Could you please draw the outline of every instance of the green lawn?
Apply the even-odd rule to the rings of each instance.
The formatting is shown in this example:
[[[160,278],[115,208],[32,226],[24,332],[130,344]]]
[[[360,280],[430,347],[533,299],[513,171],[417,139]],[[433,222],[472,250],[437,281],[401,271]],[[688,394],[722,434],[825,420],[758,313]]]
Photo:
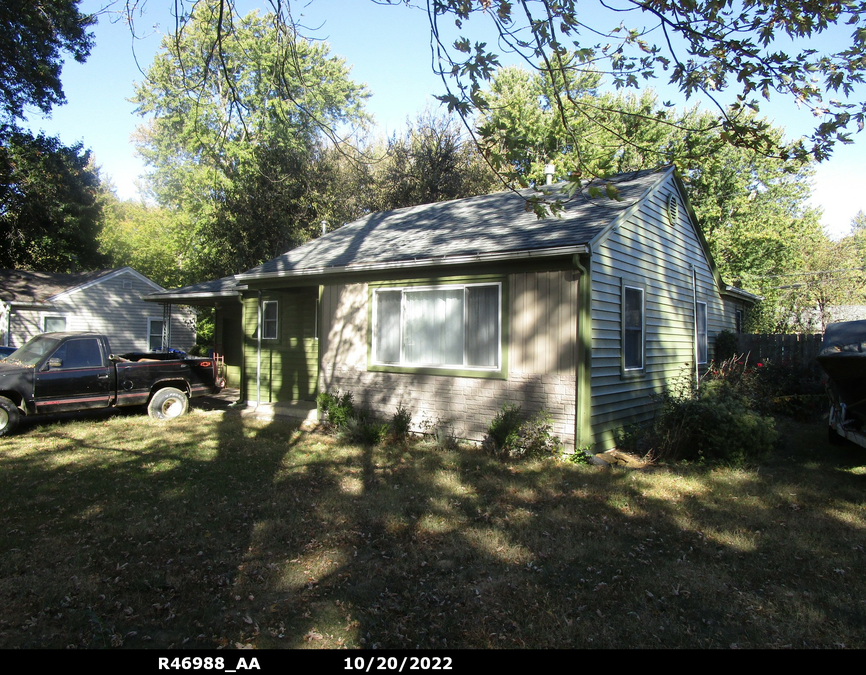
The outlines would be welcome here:
[[[289,424],[243,420],[235,414],[197,411],[174,423],[156,423],[141,415],[123,415],[29,427],[0,442],[0,647],[208,647],[249,645],[261,648],[658,647],[866,647],[866,449],[829,447],[823,425],[782,424],[789,445],[759,466],[745,470],[686,466],[625,470],[563,464],[551,460],[504,465],[470,448],[445,453],[420,443],[407,447],[344,447],[328,436],[301,432]]]

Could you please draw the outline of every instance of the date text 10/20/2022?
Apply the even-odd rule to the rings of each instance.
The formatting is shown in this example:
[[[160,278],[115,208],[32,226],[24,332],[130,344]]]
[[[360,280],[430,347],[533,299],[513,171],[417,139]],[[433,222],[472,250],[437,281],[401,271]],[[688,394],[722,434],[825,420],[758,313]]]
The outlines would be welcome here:
[[[409,671],[452,670],[452,659],[448,657],[415,657],[366,657],[357,656],[344,658],[344,670],[353,670],[367,672],[381,670],[403,672],[404,669]]]

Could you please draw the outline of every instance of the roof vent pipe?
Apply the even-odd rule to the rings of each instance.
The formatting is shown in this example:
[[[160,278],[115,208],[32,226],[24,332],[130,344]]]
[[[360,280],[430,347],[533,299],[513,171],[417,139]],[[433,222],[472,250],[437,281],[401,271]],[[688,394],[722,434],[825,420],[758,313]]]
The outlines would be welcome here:
[[[323,236],[327,233],[327,221],[323,220],[321,222],[321,232]]]
[[[552,185],[555,172],[555,165],[551,163],[549,164],[545,164],[544,168],[545,180],[545,185]]]

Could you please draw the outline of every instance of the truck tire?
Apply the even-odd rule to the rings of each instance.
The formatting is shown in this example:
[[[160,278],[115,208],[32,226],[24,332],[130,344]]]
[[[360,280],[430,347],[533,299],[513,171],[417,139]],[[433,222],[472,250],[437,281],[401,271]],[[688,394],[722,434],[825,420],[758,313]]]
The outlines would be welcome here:
[[[175,419],[185,414],[188,410],[189,402],[185,393],[173,387],[167,387],[157,391],[153,396],[147,406],[149,416],[154,419],[163,420],[170,420]]]
[[[0,397],[0,437],[10,434],[18,425],[20,418],[20,412],[16,405],[9,399],[5,397]]]

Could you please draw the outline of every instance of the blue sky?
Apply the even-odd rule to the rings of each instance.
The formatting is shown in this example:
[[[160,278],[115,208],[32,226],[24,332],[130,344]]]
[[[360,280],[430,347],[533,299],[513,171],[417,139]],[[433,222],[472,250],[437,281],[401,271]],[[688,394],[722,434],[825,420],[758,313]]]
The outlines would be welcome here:
[[[121,198],[136,198],[138,177],[146,170],[136,154],[130,137],[142,119],[134,114],[134,106],[126,100],[134,93],[134,83],[144,78],[138,68],[147,69],[163,35],[174,24],[167,10],[174,4],[169,0],[148,0],[144,15],[136,17],[136,30],[146,38],[134,42],[127,26],[103,14],[95,31],[96,45],[85,65],[69,62],[64,67],[62,79],[68,105],[57,108],[47,120],[35,114],[29,120],[31,128],[60,136],[66,144],[79,141],[92,150],[104,174],[112,179]],[[443,83],[431,72],[430,37],[426,13],[416,8],[378,5],[371,0],[316,0],[311,3],[292,3],[295,18],[309,28],[308,34],[330,42],[332,53],[343,57],[352,67],[353,80],[366,83],[372,95],[367,107],[383,134],[402,130],[408,117],[414,118],[427,107],[439,105],[432,95],[444,93]],[[839,146],[830,160],[819,166],[814,187],[813,204],[824,209],[823,224],[834,237],[847,233],[851,220],[860,208],[866,212],[866,134],[860,133],[852,145]],[[778,101],[761,109],[774,123],[785,127],[791,136],[807,133],[814,119],[788,101]],[[687,102],[657,83],[660,96],[682,106]],[[103,5],[96,0],[83,0],[82,11],[95,12]],[[266,2],[237,2],[240,8],[266,7]]]

